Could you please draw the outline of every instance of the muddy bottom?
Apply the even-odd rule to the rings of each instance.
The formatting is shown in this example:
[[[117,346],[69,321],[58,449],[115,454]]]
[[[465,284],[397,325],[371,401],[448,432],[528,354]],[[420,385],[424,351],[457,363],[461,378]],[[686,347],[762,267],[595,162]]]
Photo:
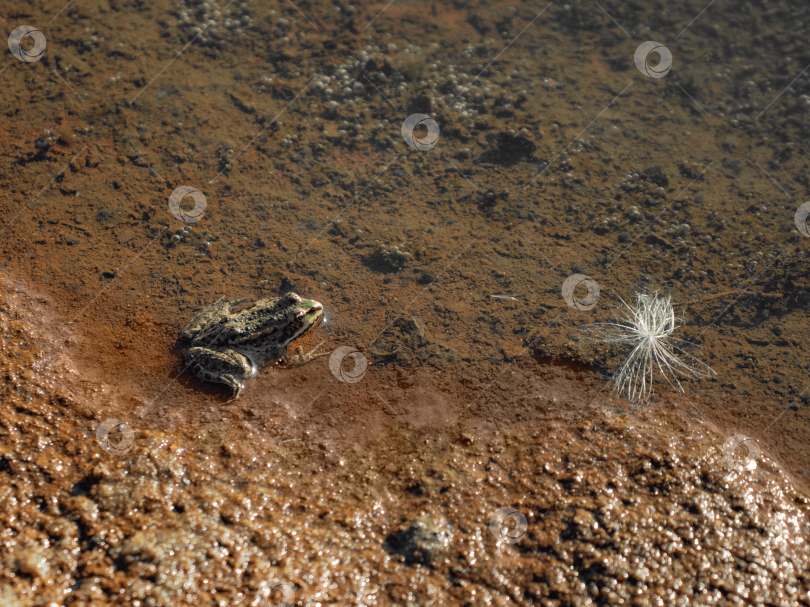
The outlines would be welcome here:
[[[743,460],[723,457],[723,436],[676,401],[634,410],[617,401],[584,399],[602,380],[575,364],[534,358],[514,366],[512,380],[527,396],[492,411],[485,393],[476,403],[463,379],[420,366],[401,382],[381,366],[359,386],[338,382],[322,386],[308,367],[259,374],[243,400],[229,402],[225,391],[185,376],[179,357],[169,358],[151,383],[135,368],[121,369],[126,384],[102,361],[70,357],[70,351],[98,352],[50,309],[47,300],[4,278],[2,296],[2,417],[0,421],[0,512],[2,551],[0,605],[138,606],[343,604],[360,605],[810,605],[809,502],[765,452],[752,470],[740,470]]]

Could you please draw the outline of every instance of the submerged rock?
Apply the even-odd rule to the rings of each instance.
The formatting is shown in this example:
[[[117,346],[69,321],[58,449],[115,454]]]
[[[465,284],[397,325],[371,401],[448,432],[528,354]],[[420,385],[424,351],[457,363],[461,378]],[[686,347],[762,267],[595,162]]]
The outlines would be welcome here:
[[[407,564],[418,564],[431,565],[436,563],[445,555],[453,537],[452,530],[445,519],[430,515],[423,515],[416,519],[405,523],[387,537],[383,545],[383,549],[390,554],[402,556]]]

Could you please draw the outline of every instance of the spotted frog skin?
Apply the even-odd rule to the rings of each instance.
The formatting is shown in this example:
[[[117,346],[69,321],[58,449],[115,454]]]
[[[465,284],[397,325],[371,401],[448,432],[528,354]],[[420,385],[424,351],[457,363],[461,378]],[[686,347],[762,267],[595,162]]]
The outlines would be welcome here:
[[[250,304],[248,298],[231,301],[221,299],[196,313],[181,330],[178,343],[188,343],[184,361],[199,379],[226,384],[234,390],[233,401],[241,396],[245,380],[254,376],[268,360],[287,364],[304,364],[317,357],[314,353],[323,342],[306,354],[299,345],[296,356],[286,356],[287,345],[318,325],[323,320],[323,305],[316,301],[303,299],[295,293],[288,293],[280,297],[260,299]]]

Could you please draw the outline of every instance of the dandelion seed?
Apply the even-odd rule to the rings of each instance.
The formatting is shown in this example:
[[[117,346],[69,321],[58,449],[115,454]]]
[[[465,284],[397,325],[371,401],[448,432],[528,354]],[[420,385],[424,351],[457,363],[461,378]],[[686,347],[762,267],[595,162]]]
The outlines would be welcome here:
[[[671,385],[684,392],[678,377],[707,377],[716,374],[709,366],[686,352],[678,344],[695,345],[671,336],[683,321],[675,316],[670,297],[664,297],[654,293],[636,293],[636,306],[632,307],[619,298],[627,309],[616,322],[591,324],[581,328],[593,341],[611,344],[629,345],[633,348],[612,378],[610,384],[618,394],[625,393],[631,402],[645,402],[651,397],[654,372],[656,368]]]

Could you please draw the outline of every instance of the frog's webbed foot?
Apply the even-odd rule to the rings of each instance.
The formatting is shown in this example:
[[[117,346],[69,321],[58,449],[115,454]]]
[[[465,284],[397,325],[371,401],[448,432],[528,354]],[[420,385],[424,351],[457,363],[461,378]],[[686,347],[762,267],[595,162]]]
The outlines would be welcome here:
[[[316,358],[323,356],[327,356],[332,353],[325,353],[315,354],[316,350],[326,342],[322,341],[313,348],[313,349],[306,353],[304,352],[302,347],[298,346],[295,354],[291,355],[286,355],[278,362],[285,366],[299,366],[304,365]]]

